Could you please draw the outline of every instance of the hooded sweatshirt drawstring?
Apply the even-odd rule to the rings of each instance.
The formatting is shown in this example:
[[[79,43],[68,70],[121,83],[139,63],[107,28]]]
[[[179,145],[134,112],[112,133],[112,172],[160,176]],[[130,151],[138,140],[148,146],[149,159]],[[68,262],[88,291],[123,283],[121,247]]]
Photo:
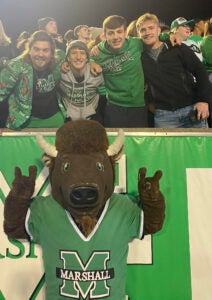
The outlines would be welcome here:
[[[86,89],[85,88],[86,84],[84,80],[83,90],[84,102],[84,106],[82,112],[82,118],[84,118],[84,115],[86,119]]]

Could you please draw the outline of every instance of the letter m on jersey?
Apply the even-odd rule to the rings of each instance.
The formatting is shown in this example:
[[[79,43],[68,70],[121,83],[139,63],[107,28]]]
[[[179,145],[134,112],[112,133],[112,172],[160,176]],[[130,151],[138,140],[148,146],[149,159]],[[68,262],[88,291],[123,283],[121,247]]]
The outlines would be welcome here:
[[[63,296],[69,297],[73,299],[99,299],[110,295],[110,289],[106,282],[114,277],[114,269],[107,269],[107,263],[110,258],[109,252],[102,252],[94,251],[85,264],[77,251],[60,251],[60,259],[62,260],[63,264],[62,268],[57,268],[56,271],[57,277],[61,279],[62,283],[60,287],[60,294]]]

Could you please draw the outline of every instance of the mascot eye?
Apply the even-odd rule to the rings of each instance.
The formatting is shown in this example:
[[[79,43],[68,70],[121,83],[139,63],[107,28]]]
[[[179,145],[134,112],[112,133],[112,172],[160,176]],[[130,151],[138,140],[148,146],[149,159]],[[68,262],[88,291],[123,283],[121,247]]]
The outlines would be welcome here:
[[[145,181],[145,189],[147,190],[151,190],[151,183],[147,181],[146,183]]]
[[[97,170],[102,171],[104,171],[104,166],[101,162],[97,162],[96,165]]]
[[[68,162],[66,162],[62,164],[62,170],[63,172],[67,172],[70,166],[70,163]]]

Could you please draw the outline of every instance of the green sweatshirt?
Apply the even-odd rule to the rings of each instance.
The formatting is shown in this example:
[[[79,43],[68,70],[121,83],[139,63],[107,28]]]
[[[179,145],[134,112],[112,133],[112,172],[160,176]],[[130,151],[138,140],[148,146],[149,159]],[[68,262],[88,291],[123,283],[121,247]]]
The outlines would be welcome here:
[[[212,36],[207,36],[205,37],[204,37],[201,43],[200,48],[202,52],[202,54],[204,58],[204,62],[206,66],[207,71],[211,73],[212,71]]]
[[[93,56],[91,59],[100,65],[103,69],[103,74],[105,82],[106,94],[108,101],[116,105],[123,107],[141,107],[145,105],[144,100],[144,76],[141,61],[141,54],[143,49],[143,45],[140,39],[132,37],[127,37],[122,47],[119,51],[114,51],[110,49],[106,41],[101,42],[98,46],[100,51],[98,56]]]

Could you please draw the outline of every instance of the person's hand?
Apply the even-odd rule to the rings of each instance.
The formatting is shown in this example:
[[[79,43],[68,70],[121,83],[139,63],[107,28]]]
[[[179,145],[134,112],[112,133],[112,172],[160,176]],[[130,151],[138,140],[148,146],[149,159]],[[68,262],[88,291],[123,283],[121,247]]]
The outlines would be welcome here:
[[[170,41],[172,45],[172,46],[181,45],[182,41],[182,40],[179,36],[177,32],[175,33],[170,33]]]
[[[70,71],[70,67],[68,62],[66,61],[64,61],[61,65],[61,71],[62,73],[66,73]]]
[[[90,54],[93,56],[98,56],[99,54],[99,49],[97,45],[96,45],[90,50]]]
[[[62,35],[58,34],[56,38],[56,39],[59,43],[63,43],[63,39]]]
[[[208,103],[204,102],[199,102],[195,105],[195,109],[197,110],[197,120],[206,119],[209,117],[209,107]]]
[[[90,62],[90,67],[91,73],[95,76],[96,76],[101,73],[102,73],[102,69],[100,65],[94,62]]]

